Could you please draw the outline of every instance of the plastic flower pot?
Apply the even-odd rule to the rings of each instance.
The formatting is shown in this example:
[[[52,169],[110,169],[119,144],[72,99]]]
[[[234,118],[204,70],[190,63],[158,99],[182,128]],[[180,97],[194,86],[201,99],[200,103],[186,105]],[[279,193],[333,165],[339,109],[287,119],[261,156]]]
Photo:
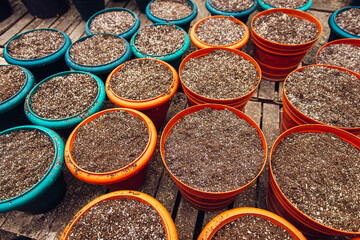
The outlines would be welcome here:
[[[66,184],[63,177],[62,170],[64,163],[64,144],[59,135],[47,128],[41,126],[31,125],[23,125],[2,131],[0,134],[7,134],[15,131],[26,130],[37,130],[50,137],[53,143],[55,151],[55,155],[52,163],[49,169],[39,182],[29,189],[21,194],[12,198],[6,200],[0,201],[0,213],[15,210],[19,210],[29,212],[34,214],[47,212],[55,207],[59,203],[60,203],[65,193],[66,188]]]
[[[306,240],[306,239],[299,230],[294,227],[293,225],[283,218],[271,212],[261,209],[257,208],[245,207],[237,208],[226,211],[218,215],[214,218],[207,224],[199,235],[198,240],[211,240],[214,236],[218,230],[219,230],[227,224],[240,218],[249,215],[251,215],[269,220],[272,224],[276,225],[284,229],[291,235],[294,240]]]
[[[71,45],[71,41],[68,35],[65,34],[65,33],[55,29],[45,28],[40,29],[36,29],[21,33],[15,36],[11,39],[9,41],[5,46],[3,55],[6,61],[10,64],[18,65],[26,68],[31,71],[35,78],[35,81],[38,82],[49,76],[59,72],[68,70],[69,69],[65,62],[64,56],[66,51],[69,47]],[[44,57],[32,59],[19,59],[11,57],[8,52],[8,47],[10,42],[16,39],[20,38],[21,35],[26,34],[30,32],[36,31],[45,30],[59,32],[64,36],[65,43],[55,52]]]
[[[101,79],[91,73],[78,71],[66,71],[68,72],[63,72],[50,76],[39,83],[33,88],[31,90],[25,102],[25,109],[26,109],[25,113],[28,119],[34,124],[44,126],[53,129],[64,129],[73,128],[83,120],[93,114],[100,110],[104,102],[106,97],[104,84]],[[32,109],[32,98],[41,85],[45,83],[51,79],[55,77],[59,77],[64,76],[71,74],[76,74],[74,73],[79,73],[91,75],[97,84],[98,88],[98,93],[96,98],[86,109],[79,113],[70,117],[61,119],[49,119],[38,116]]]
[[[72,0],[73,3],[80,14],[83,20],[86,21],[94,14],[104,9],[105,8],[105,4],[104,0]]]
[[[195,51],[190,54],[184,58],[180,65],[179,70],[180,82],[184,92],[187,97],[188,103],[190,106],[199,104],[208,103],[220,104],[230,106],[243,111],[247,103],[251,98],[255,92],[259,85],[261,80],[262,74],[259,66],[255,60],[245,53],[240,51],[236,49],[228,48],[223,48],[220,47],[216,48],[206,48]],[[210,53],[219,49],[230,51],[237,54],[243,58],[249,61],[254,65],[257,70],[258,74],[258,83],[255,88],[245,95],[237,98],[229,99],[214,99],[203,96],[193,91],[186,86],[182,79],[181,74],[186,62],[193,58],[196,58],[208,55]]]
[[[162,64],[171,70],[173,76],[173,80],[172,84],[165,92],[158,96],[154,98],[146,100],[131,100],[123,98],[117,95],[110,87],[110,83],[111,79],[125,64],[120,65],[111,72],[106,81],[105,86],[106,93],[110,101],[120,107],[133,109],[138,110],[142,112],[148,116],[152,121],[157,129],[160,129],[164,123],[166,116],[170,103],[171,98],[173,97],[177,90],[179,83],[178,76],[177,72],[172,66],[165,62],[160,60],[156,60],[157,62]],[[140,59],[135,59],[132,61],[140,61],[145,60],[142,58]]]
[[[24,72],[26,76],[26,80],[24,84],[20,90],[16,94],[10,98],[0,103],[0,131],[13,127],[30,123],[27,119],[25,115],[24,108],[23,104],[26,96],[34,85],[35,81],[33,76],[31,72],[26,69],[27,68],[20,67]],[[0,67],[3,66],[5,65],[0,65]]]
[[[60,240],[66,240],[71,232],[72,228],[77,221],[93,207],[99,203],[103,201],[116,200],[125,199],[132,200],[136,200],[141,203],[149,205],[157,212],[161,219],[166,235],[166,239],[177,240],[178,238],[176,229],[173,221],[170,215],[163,205],[158,201],[152,197],[144,193],[139,192],[135,191],[116,191],[99,197],[95,199],[82,208],[72,219],[68,224],[65,229],[60,238]]]
[[[179,188],[181,195],[194,207],[200,210],[209,211],[216,211],[224,208],[234,201],[237,195],[244,190],[254,181],[255,181],[262,171],[265,165],[267,156],[267,146],[265,138],[263,134],[260,129],[253,120],[242,112],[234,108],[223,105],[215,104],[202,104],[187,108],[176,115],[171,119],[165,127],[162,134],[160,142],[160,151],[163,162],[172,179],[173,179]],[[231,191],[225,192],[207,192],[195,189],[183,183],[175,176],[172,173],[169,169],[166,163],[165,156],[165,143],[166,139],[171,133],[173,128],[182,117],[188,115],[205,108],[210,108],[216,110],[222,110],[227,109],[235,113],[240,118],[245,120],[251,124],[257,131],[260,137],[262,142],[262,146],[264,150],[264,161],[262,166],[259,172],[255,178],[245,185],[237,189]]]
[[[124,108],[114,108],[101,111],[94,114],[84,120],[73,130],[68,139],[65,146],[65,162],[68,168],[73,175],[80,180],[91,184],[104,185],[112,191],[117,190],[131,189],[132,190],[138,189],[145,182],[147,170],[147,165],[154,153],[157,141],[157,132],[155,127],[151,120],[144,114],[136,110]],[[125,111],[142,120],[148,129],[149,139],[148,143],[142,154],[134,161],[123,168],[109,172],[100,173],[90,172],[79,167],[71,154],[73,148],[73,144],[79,128],[108,112],[112,112],[113,111]]]
[[[69,0],[22,0],[22,1],[28,10],[30,14],[34,15],[36,17],[41,18],[43,19],[56,17],[61,15],[68,11],[70,7]]]
[[[207,17],[197,22],[191,29],[189,33],[189,35],[190,39],[195,46],[200,49],[207,48],[224,47],[228,48],[239,49],[241,48],[248,42],[250,34],[247,26],[241,21],[231,16],[215,15],[216,16]],[[236,23],[240,25],[244,28],[245,32],[243,37],[237,41],[231,44],[227,45],[223,45],[219,46],[206,43],[197,38],[196,33],[198,26],[205,21],[212,18],[227,18]]]
[[[273,6],[267,3],[263,0],[257,0],[262,10],[266,10],[274,8],[278,8],[275,6]],[[308,0],[308,2],[302,6],[294,8],[295,9],[303,11],[307,11],[311,6],[312,4],[312,0]]]
[[[264,79],[272,81],[283,81],[290,72],[297,68],[306,54],[313,46],[320,36],[322,31],[322,27],[320,22],[316,18],[309,14],[300,10],[283,8],[274,8],[272,9],[266,10],[255,15],[251,22],[251,32],[254,45],[254,58],[260,65]],[[254,30],[253,26],[255,19],[275,12],[281,12],[296,17],[304,19],[313,23],[316,25],[318,32],[318,36],[314,40],[301,44],[293,44],[295,45],[277,43],[266,39],[258,35]]]
[[[10,16],[12,15],[13,11],[10,5],[9,0],[0,0],[0,22],[4,20]]]
[[[324,239],[330,236],[340,236],[359,235],[360,232],[348,232],[326,226],[310,218],[299,210],[288,200],[279,187],[274,177],[271,163],[271,158],[277,146],[283,139],[292,134],[308,132],[327,133],[327,132],[332,133],[351,144],[360,150],[360,139],[354,135],[338,128],[324,125],[312,124],[307,125],[297,126],[288,130],[280,135],[274,143],[269,155],[269,185],[267,193],[267,208],[271,211],[283,217],[291,223],[307,236],[312,239]]]
[[[151,20],[154,23],[170,23],[178,26],[182,28],[187,32],[188,32],[190,25],[191,21],[197,16],[197,11],[198,13],[197,7],[193,1],[191,0],[186,0],[192,9],[192,13],[187,16],[183,18],[179,19],[171,20],[173,19],[164,19],[157,17],[151,13],[150,9],[150,5],[156,0],[152,0],[147,6],[145,10],[147,18]]]
[[[149,4],[151,0],[135,0],[140,12],[142,13],[146,13],[146,8],[148,4],[148,2]]]
[[[299,125],[310,124],[316,124],[329,125],[313,119],[299,111],[289,100],[286,93],[286,81],[285,79],[283,90],[283,95],[282,99],[283,105],[282,117],[282,122],[280,130],[283,132],[291,128]],[[335,66],[327,65],[310,65],[295,70],[293,71],[301,71],[305,68],[315,66],[322,66],[337,69],[341,71],[346,71],[355,76],[360,80],[360,75],[354,72],[347,69]],[[341,129],[349,132],[356,135],[360,135],[360,127],[352,127],[354,128],[346,127],[338,127]]]
[[[346,10],[353,8],[360,8],[360,6],[352,6],[348,7],[342,8],[332,13],[328,20],[328,22],[331,32],[328,40],[329,42],[337,39],[348,38],[360,38],[360,36],[355,35],[346,31],[339,26],[336,21],[336,16],[340,13]]]
[[[108,75],[114,68],[126,61],[130,59],[132,53],[131,52],[129,43],[124,39],[125,45],[126,43],[126,48],[123,54],[117,59],[111,62],[99,65],[92,66],[79,64],[72,59],[70,55],[70,50],[72,46],[76,43],[81,42],[97,34],[92,34],[81,38],[71,45],[67,50],[65,54],[65,59],[66,63],[71,69],[80,71],[89,72],[93,74],[94,74],[100,78],[105,82]],[[124,38],[122,38],[112,34],[106,34],[108,35],[112,35],[122,39]],[[102,34],[104,33],[99,33]]]

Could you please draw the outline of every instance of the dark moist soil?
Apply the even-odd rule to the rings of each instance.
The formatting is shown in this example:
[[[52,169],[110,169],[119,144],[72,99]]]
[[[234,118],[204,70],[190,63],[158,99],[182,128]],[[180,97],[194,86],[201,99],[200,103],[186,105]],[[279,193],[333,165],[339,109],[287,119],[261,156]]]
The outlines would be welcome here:
[[[171,173],[183,183],[198,190],[209,192],[225,192],[235,190],[245,185],[255,178],[259,172],[264,161],[264,152],[261,140],[257,130],[246,121],[240,118],[234,113],[229,110],[211,110],[209,107],[186,116],[185,116],[173,127],[172,132],[167,138],[165,144],[165,155],[166,163]]]
[[[97,34],[99,35],[94,35],[80,42],[76,42],[70,49],[70,58],[75,62],[81,65],[93,66],[105,64],[112,62],[121,57],[124,53],[126,49],[126,45],[124,39],[112,35],[104,34]]]
[[[85,170],[98,173],[115,171],[124,167],[136,160],[143,152],[145,149],[149,140],[147,128],[144,123],[139,117],[135,117],[129,113],[120,110],[118,111],[108,112],[79,128],[73,144],[73,148],[71,152],[73,158],[79,167]]]
[[[154,55],[158,56],[165,55],[175,52],[184,45],[185,37],[185,32],[179,29],[174,25],[151,25],[147,26],[140,30],[136,37],[135,42],[135,46],[137,50],[148,55]]]
[[[126,11],[111,11],[109,12],[105,12],[96,16],[91,22],[90,27],[90,31],[93,33],[108,33],[116,35],[118,35],[126,31],[132,27],[135,23],[135,19],[134,17],[130,12]]]
[[[37,30],[22,35],[17,39],[10,42],[8,46],[8,54],[12,57],[18,59],[32,59],[41,58],[49,55],[55,52],[62,47],[65,41],[64,37],[61,32],[52,31],[48,30]]]
[[[122,199],[120,200],[108,200],[100,202],[81,217],[78,222],[75,223],[68,237],[69,240],[98,239],[111,239],[115,240],[138,239],[166,239],[166,234],[159,215],[151,206],[132,199]]]
[[[191,7],[186,0],[154,0],[150,5],[150,12],[155,16],[161,19],[170,20],[174,20],[181,19],[186,17],[192,13],[192,9]]]
[[[88,108],[95,101],[99,91],[97,83],[91,75],[79,73],[73,73],[63,76],[55,77],[40,85],[38,89],[31,98],[31,103],[30,105],[33,112],[38,116],[47,119],[64,119],[79,114]]]
[[[54,145],[50,137],[36,130],[30,131],[22,130],[12,132],[12,133],[0,135],[0,201],[12,198],[26,191],[36,184],[46,173],[49,169],[55,157],[55,150]]]
[[[336,22],[339,26],[341,28],[347,32],[348,32],[355,35],[360,36],[360,30],[359,26],[360,18],[360,9],[358,8],[350,8],[350,9],[343,11],[342,11],[338,14],[337,15],[335,19]]]
[[[331,133],[297,133],[289,136],[282,140],[276,148],[271,161],[272,169],[277,183],[284,194],[294,206],[314,220],[327,226],[345,231],[356,232],[360,232],[360,217],[358,213],[360,212],[359,198],[360,184],[359,178],[360,158],[360,150]]]
[[[289,233],[285,229],[278,226],[272,223],[268,220],[264,218],[252,215],[247,215],[239,218],[227,224],[223,227],[217,231],[212,240],[226,240],[230,239],[237,240],[249,239],[256,240],[254,239],[263,240],[291,240],[293,239]]]
[[[210,18],[206,20],[199,24],[196,30],[195,34],[197,38],[201,41],[211,45],[215,45],[219,46],[224,45],[229,45],[239,41],[244,37],[245,31],[243,26],[233,21],[226,17],[221,18]]]
[[[142,60],[134,60],[126,62],[120,70],[111,78],[109,86],[114,92],[118,96],[125,99],[134,100],[145,100],[154,98],[160,95],[165,93],[170,87],[174,80],[173,75],[170,69],[163,64],[159,63],[155,60],[149,59]]]
[[[263,2],[271,6],[277,7],[280,8],[298,8],[303,6],[310,0],[260,0]]]
[[[318,35],[318,31],[315,23],[313,23],[304,19],[293,16],[280,12],[274,12],[255,18],[253,25],[254,31],[260,36],[270,41],[278,43],[291,45],[302,44],[309,42],[315,39]]]
[[[258,73],[254,65],[249,61],[233,52],[225,50],[216,50],[203,57],[189,59],[185,64],[181,74],[181,79],[185,85],[187,87],[192,91],[202,96],[214,99],[231,99],[240,97],[246,95],[256,87],[259,81],[258,77]]]
[[[210,0],[210,4],[214,7],[218,9],[223,11],[234,12],[240,12],[246,10],[250,8],[254,5],[254,1],[252,0],[235,0],[231,1],[225,0]]]
[[[10,65],[8,66],[0,66],[0,103],[4,102],[5,100],[9,99],[19,92],[25,83],[26,81],[26,75],[23,70],[19,67],[14,65]]]
[[[322,64],[338,66],[360,73],[360,46],[357,46],[349,44],[344,44],[340,43],[342,44],[332,44],[322,49],[317,58],[318,64]]]
[[[300,112],[313,119],[320,122],[339,127],[360,127],[360,93],[360,81],[356,76],[345,71],[341,71],[326,67],[315,66],[311,67],[308,67],[300,72],[294,72],[288,76],[285,85],[285,92],[291,104],[295,106]]]

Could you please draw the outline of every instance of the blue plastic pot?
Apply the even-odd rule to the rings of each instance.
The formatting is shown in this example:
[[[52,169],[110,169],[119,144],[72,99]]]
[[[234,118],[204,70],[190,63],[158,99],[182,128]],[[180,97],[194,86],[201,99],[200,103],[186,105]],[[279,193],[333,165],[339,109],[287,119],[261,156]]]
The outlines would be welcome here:
[[[99,111],[104,103],[106,94],[104,84],[100,78],[92,74],[87,72],[77,71],[66,71],[68,72],[63,72],[50,76],[39,83],[31,90],[28,96],[25,101],[25,109],[26,109],[25,113],[27,117],[33,124],[42,126],[47,127],[53,129],[65,129],[74,127],[78,124],[83,120],[93,114]],[[74,74],[79,73],[91,75],[97,83],[98,87],[98,93],[96,98],[94,102],[83,111],[82,112],[67,118],[59,119],[49,119],[43,118],[35,114],[32,110],[31,106],[32,102],[32,98],[35,93],[39,89],[40,85],[46,82],[55,77],[64,76],[70,74]]]
[[[33,74],[35,78],[36,82],[39,82],[43,79],[51,75],[59,72],[68,70],[67,66],[64,59],[65,53],[71,44],[71,41],[68,35],[65,34],[65,33],[55,29],[45,28],[40,29],[36,29],[28,31],[24,33],[19,34],[13,37],[5,46],[3,54],[5,59],[8,63],[21,66],[26,68],[30,70]],[[64,37],[65,41],[62,47],[55,52],[47,56],[41,58],[31,59],[19,59],[11,57],[8,52],[8,46],[11,41],[18,39],[22,35],[33,31],[37,31],[39,30],[48,30],[52,31],[61,32]]]
[[[205,5],[207,9],[211,14],[212,15],[219,15],[232,16],[240,20],[245,23],[246,23],[248,18],[250,14],[256,10],[257,6],[257,0],[254,0],[254,4],[248,9],[243,11],[238,12],[234,12],[224,11],[220,9],[216,8],[210,4],[210,0],[206,0],[205,3]]]
[[[52,140],[55,150],[55,157],[49,170],[39,182],[23,193],[15,197],[6,200],[0,201],[0,213],[1,213],[13,210],[20,210],[35,213],[42,213],[48,211],[56,206],[63,198],[65,191],[66,185],[62,176],[62,169],[64,165],[64,144],[59,135],[47,128],[33,125],[26,125],[13,128],[0,132],[0,134],[5,134],[21,130],[37,130],[49,136]]]
[[[348,32],[344,30],[337,24],[335,20],[337,15],[343,11],[347,10],[351,8],[360,8],[360,6],[350,6],[352,7],[347,7],[340,9],[336,11],[330,16],[328,21],[331,32],[329,39],[329,41],[330,41],[343,38],[355,38],[360,39],[360,36],[355,35]]]
[[[85,28],[85,30],[88,35],[94,34],[96,34],[90,31],[90,26],[93,19],[97,16],[106,12],[119,11],[126,11],[132,14],[135,19],[135,22],[133,26],[129,29],[122,33],[117,35],[117,36],[122,37],[128,40],[130,40],[133,34],[138,30],[140,26],[140,22],[139,18],[133,11],[123,8],[109,8],[98,12],[91,16],[87,22]]]
[[[264,2],[264,0],[257,0],[262,10],[272,9],[273,8],[278,8],[276,7],[271,5]],[[295,9],[303,11],[307,11],[311,6],[312,4],[312,0],[308,0],[308,2],[304,5],[300,7],[294,8]]]

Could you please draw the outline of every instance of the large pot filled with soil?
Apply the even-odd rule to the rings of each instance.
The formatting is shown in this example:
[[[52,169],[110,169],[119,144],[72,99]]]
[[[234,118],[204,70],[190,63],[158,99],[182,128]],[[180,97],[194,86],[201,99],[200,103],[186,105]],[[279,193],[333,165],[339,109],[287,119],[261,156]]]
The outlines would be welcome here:
[[[343,38],[360,38],[360,31],[358,25],[358,24],[360,20],[360,6],[350,6],[352,7],[348,7],[342,8],[336,11],[330,16],[328,21],[331,32],[329,37],[329,41],[330,41]]]
[[[44,127],[32,125],[25,125],[5,130],[0,133],[0,192],[0,212],[5,212],[13,210],[19,210],[34,213],[43,213],[52,209],[61,201],[65,193],[66,185],[62,173],[62,168],[64,164],[64,144],[60,137],[53,131]]]
[[[261,71],[259,66],[255,60],[248,55],[236,49],[222,48],[206,48],[194,52],[185,57],[180,66],[179,70],[180,80],[183,90],[187,97],[189,106],[206,103],[213,103],[227,105],[243,111],[247,102],[249,101],[261,82]]]
[[[249,117],[239,110],[224,105],[210,104],[201,104],[184,110],[171,119],[164,129],[161,137],[160,146],[161,155],[164,165],[179,188],[181,195],[195,208],[206,211],[214,211],[222,209],[229,205],[239,193],[248,187],[259,175],[265,165],[267,154],[267,148],[265,138],[259,127]]]
[[[324,125],[304,125],[292,128],[282,134],[275,142],[271,150],[269,158],[269,186],[267,194],[267,205],[270,210],[282,216],[294,225],[304,234],[312,239],[324,239],[333,236],[360,235],[359,198],[360,185],[358,179],[358,172],[360,165],[360,139],[354,135],[340,129]]]
[[[144,114],[136,110],[123,108],[112,108],[95,113],[86,119],[77,126],[70,135],[65,146],[65,162],[71,173],[80,180],[91,184],[104,185],[111,190],[136,189],[140,187],[146,179],[147,165],[155,151],[157,136],[156,128],[150,119]]]
[[[312,0],[267,0],[258,0],[259,5],[263,11],[264,10],[275,8],[291,8],[303,11],[307,11],[311,6],[312,4]]]
[[[64,33],[58,30],[46,28],[44,29],[37,29],[28,31],[14,36],[5,46],[3,56],[8,63],[24,67],[30,70],[34,76],[37,83],[49,76],[59,72],[69,70],[64,60],[65,52],[71,44],[70,38]]]
[[[135,191],[130,191],[126,190],[113,192],[99,197],[89,203],[80,210],[68,224],[60,238],[61,240],[82,239],[116,239],[120,236],[124,239],[172,239],[177,240],[178,238],[175,225],[170,215],[163,205],[155,199],[147,194]]]
[[[311,49],[320,36],[322,31],[322,27],[320,23],[316,18],[309,14],[299,10],[282,8],[276,8],[263,11],[254,16],[251,22],[251,29],[252,39],[254,43],[254,58],[260,65],[264,79],[272,81],[283,81],[287,75],[298,67],[306,53]]]
[[[283,218],[271,212],[262,209],[246,207],[241,208],[237,208],[226,211],[218,215],[207,224],[199,235],[198,240],[235,239],[259,239],[304,240],[306,239],[298,229],[297,229],[290,223]]]
[[[282,132],[294,126],[306,124],[325,124],[340,128],[357,135],[360,134],[360,123],[359,119],[360,113],[360,75],[346,69],[334,66],[326,65],[311,65],[293,71],[286,79],[284,84],[282,102],[283,102],[282,123],[280,129]]]
[[[156,128],[160,129],[165,120],[170,103],[171,98],[173,97],[177,90],[179,83],[177,71],[169,64],[161,60],[140,58],[126,62],[113,70],[106,81],[106,93],[109,99],[118,106],[128,108],[139,110],[148,116],[153,122]]]

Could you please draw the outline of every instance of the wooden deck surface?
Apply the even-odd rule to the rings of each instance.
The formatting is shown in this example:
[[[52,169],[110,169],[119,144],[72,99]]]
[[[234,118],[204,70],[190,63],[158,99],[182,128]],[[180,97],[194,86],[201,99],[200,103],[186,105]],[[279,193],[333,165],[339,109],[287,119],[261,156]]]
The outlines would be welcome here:
[[[40,239],[49,240],[58,239],[67,224],[76,212],[87,203],[106,192],[104,187],[87,184],[79,181],[64,167],[64,172],[67,185],[66,195],[62,203],[53,210],[45,214],[33,215],[17,211],[0,214],[0,240],[12,239],[20,236],[24,239]],[[199,211],[190,206],[181,196],[176,185],[172,180],[163,165],[158,149],[150,162],[147,180],[139,190],[154,197],[162,203],[172,216],[178,231],[179,239],[184,240],[196,239],[204,226],[214,217],[226,209],[216,212],[209,212]],[[2,57],[3,47],[16,34],[36,28],[56,28],[68,34],[73,42],[85,35],[85,23],[73,5],[63,16],[44,20],[33,17],[26,9],[20,0],[12,0],[11,2],[14,12],[10,17],[0,23],[0,64],[7,64]],[[282,83],[276,83],[262,80],[260,87],[246,107],[245,111],[260,127],[265,135],[269,149],[272,144],[279,134],[279,127],[282,105],[281,101]],[[349,5],[350,0],[313,0],[313,5],[308,12],[320,20],[324,29],[321,37],[313,48],[305,57],[302,64],[307,65],[315,63],[314,56],[318,49],[327,42],[330,32],[327,21],[331,13],[338,9]],[[267,169],[265,169],[257,180],[250,187],[240,194],[229,208],[244,207],[254,207],[266,209],[265,195],[267,187]],[[111,0],[106,0],[106,7],[125,7],[138,14],[141,22],[141,27],[151,23],[146,16],[138,11],[135,1],[115,2]],[[186,96],[182,93],[177,93],[172,100],[168,114],[167,120],[183,109],[187,107]],[[194,0],[200,12],[192,24],[205,17],[211,16],[205,7],[205,0]],[[242,50],[250,54],[252,50],[251,40]],[[248,25],[251,19],[259,11],[255,11],[249,18]],[[190,46],[189,52],[196,50],[195,46]],[[161,135],[161,129],[158,134]]]

